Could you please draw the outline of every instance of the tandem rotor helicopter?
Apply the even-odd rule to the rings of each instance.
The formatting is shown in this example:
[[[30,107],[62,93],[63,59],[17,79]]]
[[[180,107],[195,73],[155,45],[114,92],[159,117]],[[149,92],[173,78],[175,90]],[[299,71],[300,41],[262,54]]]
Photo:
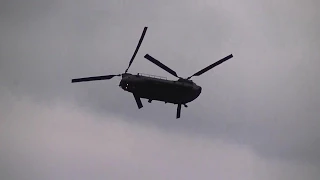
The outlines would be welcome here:
[[[133,61],[140,47],[146,33],[148,27],[144,27],[143,31],[137,46],[127,68],[124,73],[115,75],[111,75],[88,77],[82,78],[72,79],[72,83],[88,81],[105,80],[111,79],[116,76],[122,76],[119,86],[125,91],[132,93],[139,109],[143,107],[141,100],[141,98],[147,99],[150,104],[152,100],[161,101],[167,103],[177,104],[177,108],[176,119],[180,118],[181,110],[181,106],[188,107],[186,104],[196,99],[200,95],[202,88],[189,79],[195,76],[199,76],[211,69],[233,57],[233,55],[231,54],[197,72],[191,76],[187,78],[178,77],[177,73],[148,54],[144,56],[146,59],[158,66],[172,75],[178,78],[176,81],[172,80],[168,80],[164,78],[157,76],[150,75],[146,75],[139,73],[135,75],[128,73],[127,72]]]

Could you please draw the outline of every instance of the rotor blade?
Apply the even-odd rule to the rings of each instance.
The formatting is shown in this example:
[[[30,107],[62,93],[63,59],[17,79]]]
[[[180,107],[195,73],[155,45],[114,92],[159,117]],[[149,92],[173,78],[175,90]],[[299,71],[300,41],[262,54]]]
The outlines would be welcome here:
[[[175,71],[174,71],[168,67],[157,60],[149,55],[150,54],[146,54],[144,57],[158,66],[171,74],[176,77],[178,77]]]
[[[125,72],[127,72],[133,61],[140,47],[143,40],[148,27],[144,27],[144,29],[141,36],[137,46],[131,59],[129,63],[129,65]]]
[[[108,75],[104,76],[100,76],[88,77],[82,78],[72,79],[72,83],[79,82],[89,81],[102,80],[107,80],[112,78],[116,76],[121,76],[119,75]]]
[[[215,67],[224,62],[228,60],[234,56],[231,54],[222,59],[216,62],[201,70],[189,77],[186,79],[189,79],[194,76],[199,76],[204,73],[213,68],[214,67]]]

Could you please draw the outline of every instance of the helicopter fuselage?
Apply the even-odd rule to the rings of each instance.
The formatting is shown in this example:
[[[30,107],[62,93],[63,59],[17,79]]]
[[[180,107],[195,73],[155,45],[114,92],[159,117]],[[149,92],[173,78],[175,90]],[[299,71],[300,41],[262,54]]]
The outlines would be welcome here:
[[[166,103],[179,104],[185,104],[190,102],[196,99],[200,95],[202,88],[190,80],[180,79],[176,81],[158,78],[156,77],[142,75],[140,74],[134,75],[127,73],[122,75],[122,78],[119,85],[123,90],[133,93],[135,97],[147,99],[151,102],[153,100],[161,101]]]
[[[201,94],[202,88],[189,79],[195,76],[199,76],[215,67],[233,57],[233,55],[231,54],[202,69],[201,70],[186,78],[182,78],[178,76],[176,72],[170,68],[148,54],[145,55],[144,58],[166,71],[179,79],[175,81],[159,78],[155,76],[151,76],[140,74],[134,75],[127,72],[134,60],[140,47],[146,33],[148,27],[144,27],[143,31],[140,38],[136,48],[129,62],[127,69],[121,74],[114,74],[110,75],[96,76],[80,78],[72,79],[72,83],[89,81],[106,80],[112,79],[114,77],[118,76],[122,76],[119,86],[125,91],[132,93],[139,109],[143,107],[141,100],[141,98],[148,99],[149,104],[152,100],[161,101],[167,103],[177,104],[177,113],[176,118],[180,118],[181,108],[183,104],[185,108],[188,107],[186,104],[194,100]]]

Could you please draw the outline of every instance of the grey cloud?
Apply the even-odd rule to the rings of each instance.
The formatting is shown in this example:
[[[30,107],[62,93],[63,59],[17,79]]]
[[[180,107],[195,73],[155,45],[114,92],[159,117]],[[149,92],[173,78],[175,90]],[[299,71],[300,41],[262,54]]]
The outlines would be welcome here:
[[[1,108],[0,112],[7,115],[6,121],[1,121],[0,132],[0,143],[2,144],[0,165],[5,168],[0,168],[0,179],[7,179],[80,179],[151,179],[193,179],[197,178],[206,179],[288,179],[293,180],[298,179],[315,180],[320,176],[317,167],[312,165],[291,163],[260,157],[248,146],[228,143],[218,138],[209,138],[191,135],[189,133],[165,132],[157,128],[131,122],[111,113],[101,116],[87,109],[65,101],[55,101],[51,104],[41,105],[32,99],[19,98],[7,92],[5,97],[0,97],[11,106],[11,111],[6,111]]]
[[[1,42],[0,47],[0,75],[1,85],[18,95],[28,95],[42,103],[50,102],[54,99],[77,100],[79,105],[87,107],[101,114],[115,113],[142,124],[154,125],[168,131],[178,131],[206,135],[212,138],[220,137],[229,141],[248,145],[263,156],[311,162],[319,165],[319,135],[318,131],[320,114],[317,110],[320,104],[318,78],[319,56],[318,47],[320,43],[318,34],[319,26],[316,1],[292,2],[281,1],[273,4],[268,1],[255,1],[247,0],[243,2],[229,1],[218,2],[200,1],[196,4],[191,1],[182,2],[176,1],[162,1],[158,3],[146,1],[121,1],[89,1],[60,1],[7,1],[1,14],[2,27],[0,36]],[[182,110],[182,119],[175,121],[175,106],[158,103],[146,104],[143,110],[137,109],[132,96],[119,89],[117,80],[79,84],[70,84],[70,79],[76,77],[118,73],[125,70],[144,26],[150,26],[139,53],[130,70],[132,72],[143,72],[167,76],[165,72],[143,59],[144,53],[150,53],[175,70],[182,76],[187,76],[226,55],[233,53],[235,57],[214,70],[194,80],[203,87],[203,92],[195,102],[190,103],[189,108]]]

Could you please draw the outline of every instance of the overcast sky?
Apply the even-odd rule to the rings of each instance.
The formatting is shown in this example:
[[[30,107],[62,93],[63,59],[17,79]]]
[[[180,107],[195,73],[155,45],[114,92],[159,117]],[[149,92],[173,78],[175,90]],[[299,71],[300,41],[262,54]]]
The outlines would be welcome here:
[[[129,179],[133,180],[168,179],[267,180],[271,179],[292,180],[318,180],[320,176],[320,96],[319,71],[320,21],[319,2],[315,0],[282,0],[278,1],[256,0],[192,1],[164,0],[160,1],[78,0],[1,0],[0,8],[0,179],[13,180],[28,179],[32,180],[91,179]],[[202,87],[202,94],[186,108],[182,107],[181,119],[175,119],[176,106],[155,101],[150,104],[143,99],[144,108],[138,109],[133,96],[118,87],[120,77],[106,81],[71,84],[71,78],[122,73],[126,69],[145,25],[149,27],[139,52],[129,71],[159,75],[175,80],[172,76],[143,58],[147,52],[177,72],[179,76],[187,77],[210,64],[232,53],[234,58],[193,80]]]

